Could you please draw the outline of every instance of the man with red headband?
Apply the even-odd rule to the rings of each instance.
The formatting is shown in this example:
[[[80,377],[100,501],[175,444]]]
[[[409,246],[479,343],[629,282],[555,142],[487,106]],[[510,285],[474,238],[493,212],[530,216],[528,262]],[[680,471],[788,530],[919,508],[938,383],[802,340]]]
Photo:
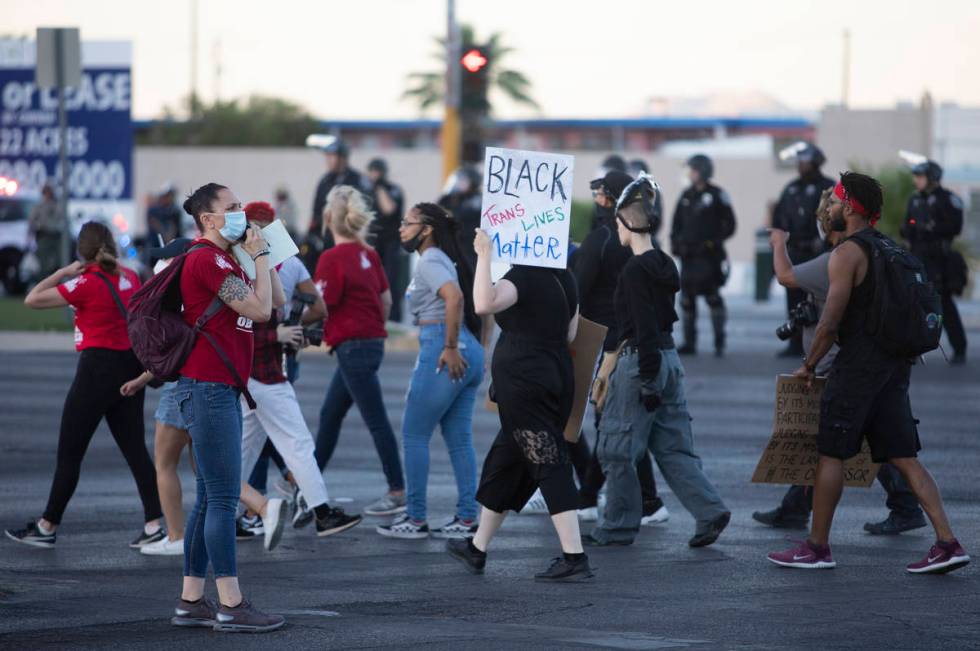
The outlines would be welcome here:
[[[871,255],[885,246],[899,248],[894,243],[871,230],[880,215],[883,199],[880,183],[868,176],[850,172],[842,174],[830,202],[830,224],[833,231],[843,232],[847,239],[830,254],[829,267],[830,284],[826,302],[807,358],[795,375],[812,382],[818,364],[837,340],[839,347],[822,397],[817,445],[819,458],[814,485],[812,525],[809,538],[788,551],[768,554],[768,560],[780,566],[807,569],[824,569],[836,567],[828,542],[833,516],[844,486],[843,461],[856,455],[867,438],[875,462],[889,462],[898,469],[913,490],[936,531],[937,540],[923,560],[906,566],[910,573],[945,573],[967,565],[970,559],[953,535],[936,482],[916,457],[921,446],[908,395],[911,360],[892,354],[867,331],[875,319],[876,287],[886,279],[871,266]]]

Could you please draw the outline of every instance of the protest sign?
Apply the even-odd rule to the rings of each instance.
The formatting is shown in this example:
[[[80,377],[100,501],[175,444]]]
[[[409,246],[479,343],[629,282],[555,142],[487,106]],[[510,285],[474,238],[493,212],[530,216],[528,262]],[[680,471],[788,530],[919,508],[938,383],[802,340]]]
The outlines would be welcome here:
[[[752,478],[753,483],[789,484],[813,486],[818,458],[816,439],[819,427],[821,395],[826,382],[825,378],[817,378],[812,389],[807,389],[805,379],[782,375],[777,380],[774,428],[772,436],[761,457]],[[872,461],[866,440],[859,454],[844,463],[845,486],[869,487],[873,482],[879,466]]]
[[[564,436],[567,441],[574,443],[579,439],[598,359],[602,352],[602,347],[609,328],[580,316],[575,339],[570,343],[570,352],[572,356],[574,381],[574,396],[572,410],[564,431]]]
[[[275,267],[289,258],[299,253],[299,249],[285,227],[283,221],[276,220],[261,229],[263,238],[266,242],[270,252],[269,267]],[[242,246],[236,244],[231,248],[239,263],[250,279],[254,280],[256,276],[255,262]]]
[[[566,155],[488,147],[485,154],[481,219],[481,227],[490,235],[493,262],[566,269],[568,250],[574,158]]]

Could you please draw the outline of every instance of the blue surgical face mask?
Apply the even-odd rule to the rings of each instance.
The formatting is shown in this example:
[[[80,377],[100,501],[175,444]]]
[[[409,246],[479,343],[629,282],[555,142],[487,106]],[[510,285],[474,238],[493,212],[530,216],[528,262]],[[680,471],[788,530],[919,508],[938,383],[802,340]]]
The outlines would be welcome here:
[[[247,227],[246,213],[244,211],[224,212],[225,223],[223,227],[219,229],[220,235],[230,242],[235,243],[242,239]]]

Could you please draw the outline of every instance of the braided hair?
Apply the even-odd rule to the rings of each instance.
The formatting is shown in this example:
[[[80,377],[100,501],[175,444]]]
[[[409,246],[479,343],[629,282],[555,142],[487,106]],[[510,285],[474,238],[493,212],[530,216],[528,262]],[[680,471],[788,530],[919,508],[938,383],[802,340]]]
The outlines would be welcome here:
[[[474,269],[468,258],[462,255],[458,244],[457,233],[460,223],[444,208],[435,203],[423,202],[414,205],[413,210],[417,211],[422,224],[429,226],[433,229],[434,245],[445,253],[455,265],[459,282],[464,298],[463,324],[479,339],[482,326],[481,319],[476,315],[473,299]]]

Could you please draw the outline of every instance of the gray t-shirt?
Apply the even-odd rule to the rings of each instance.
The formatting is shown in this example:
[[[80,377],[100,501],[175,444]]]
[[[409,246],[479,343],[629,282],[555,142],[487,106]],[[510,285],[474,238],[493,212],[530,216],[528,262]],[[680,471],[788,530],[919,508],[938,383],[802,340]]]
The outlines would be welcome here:
[[[448,282],[459,283],[455,266],[450,258],[441,250],[432,246],[423,252],[416,266],[413,277],[407,291],[409,308],[413,316],[413,322],[417,325],[422,321],[445,321],[445,302],[438,294],[439,289]]]
[[[816,258],[793,267],[793,271],[798,287],[809,294],[817,307],[818,313],[822,313],[828,295],[830,282],[829,275],[829,264],[830,252],[826,252]],[[836,343],[817,366],[817,375],[826,375],[829,371],[838,350]],[[809,351],[815,336],[816,324],[804,327],[803,334],[803,340],[804,350]]]

